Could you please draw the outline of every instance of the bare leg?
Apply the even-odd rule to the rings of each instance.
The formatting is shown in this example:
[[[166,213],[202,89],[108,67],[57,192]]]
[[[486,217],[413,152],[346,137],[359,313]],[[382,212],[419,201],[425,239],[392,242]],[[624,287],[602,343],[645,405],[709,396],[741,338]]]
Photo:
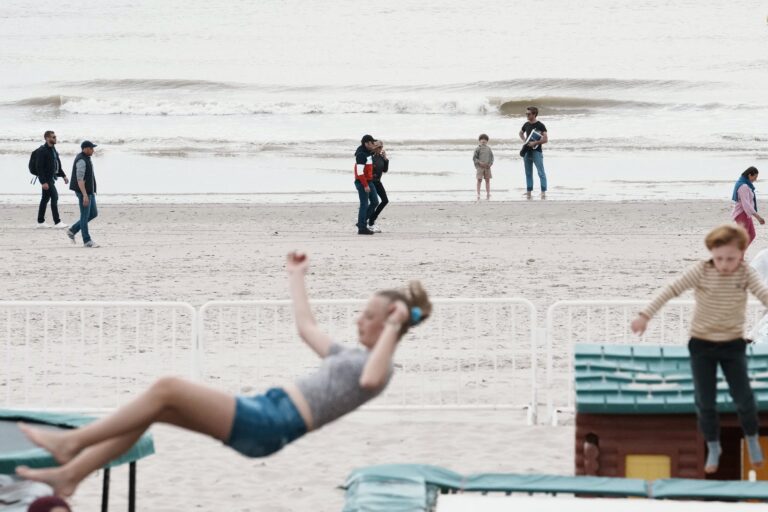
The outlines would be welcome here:
[[[202,433],[223,441],[228,438],[233,423],[235,411],[235,397],[212,388],[174,377],[167,377],[159,380],[140,396],[111,415],[80,428],[65,432],[42,431],[25,425],[20,426],[32,442],[46,449],[62,464],[69,462],[83,449],[110,439],[119,437],[132,432],[145,432],[153,422],[169,423],[190,430]]]
[[[482,179],[478,179],[476,188],[477,190],[477,197],[478,201],[480,199],[480,195]]]
[[[487,178],[485,180],[487,196],[487,199],[490,199],[490,180],[491,179]]]
[[[53,468],[33,469],[23,466],[17,468],[16,473],[26,479],[45,483],[53,487],[54,494],[64,497],[72,496],[80,482],[94,471],[104,467],[108,462],[117,458],[129,450],[134,443],[140,438],[144,431],[137,430],[103,442],[85,449],[65,465]]]

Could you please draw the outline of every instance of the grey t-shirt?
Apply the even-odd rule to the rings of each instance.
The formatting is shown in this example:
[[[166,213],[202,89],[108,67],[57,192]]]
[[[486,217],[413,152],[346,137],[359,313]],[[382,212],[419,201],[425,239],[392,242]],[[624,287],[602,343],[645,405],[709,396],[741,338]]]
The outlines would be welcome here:
[[[473,155],[473,161],[476,167],[478,163],[493,165],[494,161],[493,153],[490,147],[486,145],[478,145]]]
[[[360,388],[359,381],[363,370],[370,354],[368,350],[357,348],[347,348],[334,343],[318,369],[313,373],[298,379],[296,383],[307,402],[311,411],[313,419],[313,428],[316,429],[352,411],[375,397],[389,384],[394,368],[390,366],[384,386],[374,392]]]

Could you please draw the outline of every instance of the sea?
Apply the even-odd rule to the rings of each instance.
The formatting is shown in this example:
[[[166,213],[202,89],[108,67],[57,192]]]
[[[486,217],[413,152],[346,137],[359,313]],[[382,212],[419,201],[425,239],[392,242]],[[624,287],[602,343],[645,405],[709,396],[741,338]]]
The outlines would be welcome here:
[[[475,173],[471,159],[479,134],[488,133],[494,156],[493,200],[522,200],[525,183],[518,136],[527,106],[537,106],[550,138],[544,158],[552,200],[627,200],[730,199],[733,182],[748,165],[768,172],[768,5],[762,0],[731,2],[708,0],[617,0],[613,1],[531,0],[389,0],[385,2],[284,0],[134,0],[38,2],[2,0],[0,7],[0,203],[35,204],[40,186],[31,183],[26,163],[47,129],[59,134],[59,150],[67,172],[84,139],[98,144],[94,159],[101,202],[219,203],[357,202],[353,179],[353,153],[365,133],[383,141],[392,162],[385,181],[391,202],[474,201]]]

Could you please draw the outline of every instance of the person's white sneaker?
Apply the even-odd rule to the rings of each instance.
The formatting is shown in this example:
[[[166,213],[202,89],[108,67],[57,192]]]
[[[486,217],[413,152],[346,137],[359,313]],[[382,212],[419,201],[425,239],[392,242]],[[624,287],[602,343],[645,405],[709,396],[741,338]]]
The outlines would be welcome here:
[[[76,243],[75,238],[75,234],[69,229],[67,229],[66,234],[67,236],[70,240],[72,244],[74,244]]]
[[[52,226],[44,222],[42,223],[37,223],[37,226],[35,226],[39,229],[42,229],[51,228]]]
[[[53,227],[59,229],[68,228],[69,226],[69,225],[63,222],[59,222],[59,223],[53,225]]]
[[[84,244],[84,248],[96,248],[100,247],[100,246],[91,240],[92,241],[89,241]]]
[[[374,232],[375,233],[380,233],[381,231],[380,227],[377,225],[368,225],[368,229]]]

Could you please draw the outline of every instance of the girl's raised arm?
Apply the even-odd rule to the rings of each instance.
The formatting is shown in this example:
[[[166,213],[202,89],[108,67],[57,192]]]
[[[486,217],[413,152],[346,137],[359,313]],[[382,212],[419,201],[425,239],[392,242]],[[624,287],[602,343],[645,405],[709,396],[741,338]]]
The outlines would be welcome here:
[[[392,310],[388,316],[383,330],[369,356],[358,383],[362,389],[376,390],[386,383],[394,353],[404,324],[409,318],[408,306],[400,300],[391,305]]]
[[[309,263],[306,254],[294,250],[286,256],[286,268],[289,278],[289,288],[292,301],[295,320],[298,332],[303,341],[321,357],[326,357],[332,344],[331,337],[320,329],[311,311],[305,284],[305,275],[309,267]]]

